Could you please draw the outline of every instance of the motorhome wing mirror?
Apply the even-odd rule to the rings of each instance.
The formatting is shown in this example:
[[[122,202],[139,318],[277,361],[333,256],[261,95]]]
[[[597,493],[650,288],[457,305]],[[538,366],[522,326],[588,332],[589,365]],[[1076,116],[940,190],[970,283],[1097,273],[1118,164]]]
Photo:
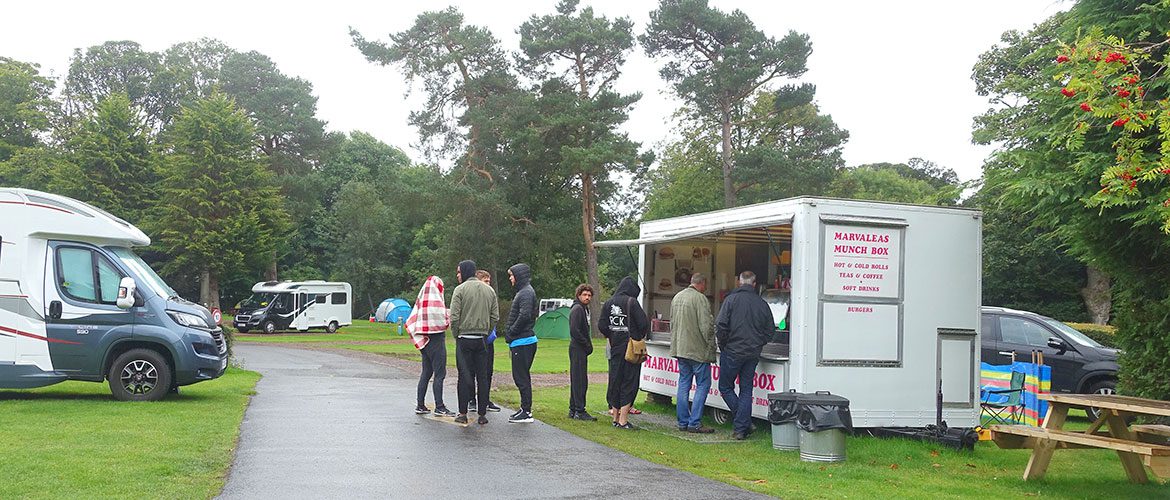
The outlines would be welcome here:
[[[136,301],[136,284],[132,277],[125,277],[121,279],[118,292],[117,306],[122,309],[128,309],[134,306]]]
[[[63,307],[62,302],[54,300],[50,302],[49,307],[49,318],[55,320],[62,318],[62,311]]]

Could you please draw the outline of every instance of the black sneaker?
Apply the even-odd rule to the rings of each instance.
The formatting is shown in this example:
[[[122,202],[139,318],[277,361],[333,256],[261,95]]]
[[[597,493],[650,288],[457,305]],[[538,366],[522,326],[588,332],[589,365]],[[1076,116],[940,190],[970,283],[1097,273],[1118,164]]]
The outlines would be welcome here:
[[[463,414],[458,415],[454,418],[455,423],[464,424],[468,423],[467,415]]]
[[[523,410],[518,410],[508,417],[510,418],[509,419],[515,418],[516,417],[522,413],[523,413]]]
[[[522,410],[509,419],[509,423],[529,423],[534,422],[534,418],[530,412],[524,411]]]
[[[433,413],[434,416],[443,417],[451,417],[457,415],[445,407],[436,407]]]
[[[471,412],[477,412],[477,403],[473,402],[469,402],[468,407],[468,411]]]
[[[625,424],[617,424],[615,421],[614,426],[615,427],[621,429],[632,430],[636,430],[637,428],[630,423],[628,422]]]
[[[493,402],[489,401],[487,405],[487,411],[494,412],[500,412],[501,410],[502,409]]]
[[[737,432],[732,434],[732,439],[737,440],[743,440],[747,439],[747,435],[743,434]]]
[[[415,410],[415,413],[420,415],[425,414],[430,412],[430,409],[428,408],[423,404],[418,404]]]
[[[700,425],[701,426],[687,428],[686,431],[690,433],[703,434],[710,434],[715,432],[715,429],[708,427]]]
[[[576,412],[575,414],[571,414],[570,417],[571,418],[583,421],[594,421],[598,420],[587,412]]]
[[[477,423],[480,425],[484,425],[488,423],[489,422],[485,415],[480,415],[478,418]]]

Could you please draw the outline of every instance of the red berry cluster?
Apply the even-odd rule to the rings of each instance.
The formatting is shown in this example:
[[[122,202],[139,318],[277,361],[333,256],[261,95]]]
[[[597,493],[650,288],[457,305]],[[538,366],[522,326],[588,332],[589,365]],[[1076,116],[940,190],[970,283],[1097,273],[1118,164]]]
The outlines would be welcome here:
[[[1081,102],[1080,107],[1083,111],[1087,112],[1091,112],[1092,108],[1088,102]]]
[[[1127,97],[1131,95],[1130,91],[1122,87],[1116,87],[1116,92],[1119,97]]]
[[[1133,84],[1137,83],[1139,81],[1139,77],[1135,75],[1130,75],[1124,79],[1125,82],[1132,85]]]
[[[1116,127],[1120,127],[1125,125],[1129,120],[1129,118],[1127,117],[1123,117],[1115,120],[1112,124],[1112,126]]]
[[[1072,97],[1076,95],[1076,91],[1068,88],[1064,88],[1059,92],[1066,97]]]
[[[1105,61],[1107,63],[1119,62],[1122,64],[1127,64],[1127,60],[1125,56],[1119,53],[1115,52],[1111,52],[1106,56]]]
[[[1062,63],[1067,62],[1071,59],[1066,55],[1061,55],[1057,56],[1056,61],[1058,63]]]

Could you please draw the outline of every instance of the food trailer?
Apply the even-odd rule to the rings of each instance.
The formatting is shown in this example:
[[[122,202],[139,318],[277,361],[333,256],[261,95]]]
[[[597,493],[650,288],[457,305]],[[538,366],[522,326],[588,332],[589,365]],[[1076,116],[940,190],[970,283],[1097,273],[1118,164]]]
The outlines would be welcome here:
[[[981,212],[974,209],[807,197],[784,200],[641,223],[639,239],[597,242],[597,247],[635,247],[643,293],[639,299],[652,320],[647,359],[642,367],[640,389],[670,398],[676,395],[678,366],[670,356],[669,305],[675,294],[688,286],[691,273],[700,272],[708,276],[707,294],[715,315],[741,271],[754,271],[761,294],[772,308],[777,325],[773,340],[764,347],[754,382],[753,416],[767,418],[768,393],[792,389],[805,393],[826,391],[849,398],[854,427],[926,427],[941,418],[954,428],[979,425],[978,385],[981,278]],[[718,393],[718,366],[712,365],[712,387],[706,403],[726,416],[726,407]]]

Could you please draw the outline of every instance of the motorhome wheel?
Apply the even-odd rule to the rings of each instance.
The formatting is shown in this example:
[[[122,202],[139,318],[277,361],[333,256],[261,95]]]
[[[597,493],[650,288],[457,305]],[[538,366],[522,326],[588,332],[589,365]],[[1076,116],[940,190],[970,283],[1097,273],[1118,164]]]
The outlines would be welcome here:
[[[272,334],[276,332],[276,326],[274,322],[270,320],[263,322],[263,329],[264,333],[268,334]]]
[[[328,333],[336,333],[338,329],[339,325],[336,321],[332,321],[328,324],[326,329]]]
[[[172,375],[171,368],[165,358],[155,351],[148,349],[133,349],[118,356],[111,365],[107,377],[113,397],[121,401],[157,401],[166,396],[172,383]]]

